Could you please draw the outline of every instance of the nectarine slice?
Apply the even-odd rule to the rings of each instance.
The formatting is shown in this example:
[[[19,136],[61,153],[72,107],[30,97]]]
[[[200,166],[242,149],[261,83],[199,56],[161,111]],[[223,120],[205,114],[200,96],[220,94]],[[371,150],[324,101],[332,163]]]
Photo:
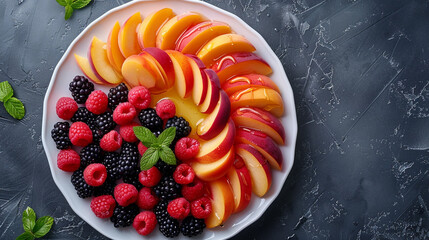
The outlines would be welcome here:
[[[143,49],[143,51],[148,53],[149,54],[156,60],[157,64],[158,67],[164,77],[166,88],[169,88],[173,86],[175,81],[175,77],[174,66],[170,57],[165,51],[158,48],[152,47],[147,48]]]
[[[267,111],[271,113],[276,117],[280,117],[284,114],[284,109],[283,100],[279,93],[274,90],[270,88],[263,87],[261,88],[249,87],[249,88],[236,92],[230,96],[231,107],[233,111],[240,107],[253,107],[260,108]]]
[[[210,215],[205,219],[205,223],[208,228],[212,228],[216,227],[220,225],[227,220],[232,213],[234,208],[234,199],[231,187],[228,182],[226,178],[222,178],[208,183],[208,191],[210,192],[212,203],[212,211]]]
[[[197,133],[199,137],[206,140],[211,139],[219,134],[229,119],[231,109],[231,105],[228,96],[225,92],[221,90],[220,93],[219,100],[213,111],[201,122],[197,126]]]
[[[76,54],[74,54],[75,58],[76,61],[79,67],[82,71],[86,77],[87,77],[92,81],[97,84],[103,85],[108,83],[103,80],[99,79],[95,74],[91,67],[89,62],[88,59],[83,57]]]
[[[120,50],[118,41],[118,37],[120,29],[120,25],[119,22],[116,22],[110,33],[108,37],[107,46],[107,54],[110,64],[114,67],[117,72],[121,72],[122,65],[125,60],[125,59]]]
[[[229,168],[233,165],[235,152],[233,147],[231,147],[228,152],[224,156],[220,158],[215,161],[208,163],[203,163],[196,161],[191,162],[190,164],[194,171],[195,171],[195,175],[202,180],[207,181],[212,181],[220,178],[224,176],[227,172]]]
[[[138,54],[142,51],[138,43],[137,36],[137,28],[142,21],[141,17],[140,12],[138,12],[133,15],[126,21],[122,27],[119,32],[118,41],[120,50],[122,54],[125,58],[129,57],[129,56]]]
[[[127,58],[124,62],[122,66],[122,73],[126,81],[131,87],[140,86],[144,86],[149,89],[155,89],[158,81],[163,81],[161,74],[153,60],[147,57],[138,55],[134,55]]]
[[[96,37],[93,37],[88,53],[88,58],[91,66],[95,74],[98,78],[103,80],[111,84],[117,85],[122,82],[123,78],[120,74],[118,74],[110,63],[107,56],[106,43],[102,41]]]
[[[251,200],[252,188],[251,176],[243,160],[240,156],[236,155],[235,157],[234,164],[228,172],[226,176],[232,188],[234,197],[234,213],[240,212],[246,208]]]
[[[142,49],[148,47],[156,47],[156,36],[158,31],[167,21],[175,16],[171,8],[165,8],[158,11],[154,12],[145,18],[139,27],[137,35],[139,45]]]
[[[229,79],[222,85],[222,89],[229,95],[233,94],[235,92],[242,90],[249,87],[267,87],[271,88],[280,93],[278,86],[274,83],[272,79],[267,76],[259,74],[245,74],[247,75],[242,75],[234,77]]]
[[[216,74],[213,70],[209,69],[205,69],[204,71],[207,75],[209,82],[207,93],[207,95],[204,101],[199,107],[200,112],[205,113],[212,113],[218,103],[220,96],[220,91],[221,91],[218,86],[219,86],[219,80]]]
[[[205,99],[207,95],[208,83],[207,75],[203,70],[205,67],[201,60],[194,56],[189,55],[189,57],[187,54],[188,59],[188,63],[189,62],[192,69],[194,83],[193,81],[192,97],[196,106],[198,106],[202,104]]]
[[[186,56],[181,53],[177,51],[171,50],[166,50],[167,54],[169,54],[174,66],[175,78],[175,88],[180,97],[185,98],[186,98],[191,94],[193,86],[193,73],[192,68]]]

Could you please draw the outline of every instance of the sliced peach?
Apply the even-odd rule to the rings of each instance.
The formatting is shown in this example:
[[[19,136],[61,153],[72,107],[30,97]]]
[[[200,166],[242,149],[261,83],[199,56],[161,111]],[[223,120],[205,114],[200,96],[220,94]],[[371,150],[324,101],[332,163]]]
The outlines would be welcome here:
[[[122,54],[125,58],[129,57],[129,56],[138,54],[142,51],[138,43],[137,36],[137,28],[142,21],[141,17],[140,12],[138,12],[133,15],[126,21],[122,27],[119,32],[118,39],[119,47]]]
[[[257,108],[242,107],[239,108],[231,114],[231,118],[234,122],[236,126],[244,127],[248,128],[257,129],[265,133],[276,141],[276,143],[281,145],[285,143],[285,131],[283,125],[279,120],[279,119],[274,116],[270,113],[261,109]]]
[[[249,144],[260,152],[268,161],[273,168],[278,170],[282,169],[283,160],[283,156],[281,151],[277,144],[274,141],[274,140],[264,133],[260,131],[252,129],[244,128],[237,128],[236,139],[236,143],[242,143]]]
[[[222,84],[228,79],[232,77],[237,76],[248,74],[255,74],[268,75],[272,73],[271,67],[261,58],[253,53],[243,52],[226,55],[216,61],[211,68],[218,74],[221,84]]]
[[[213,111],[218,103],[220,96],[220,91],[221,91],[219,87],[219,80],[216,74],[213,70],[209,69],[205,69],[204,71],[207,75],[209,82],[207,93],[207,95],[204,101],[199,107],[200,112],[208,114],[209,113],[213,112]]]
[[[127,58],[124,62],[122,66],[122,73],[125,79],[129,86],[133,87],[138,86],[144,86],[149,89],[155,89],[157,81],[163,80],[156,64],[152,60],[147,57],[142,56],[138,55],[134,55]]]
[[[120,50],[118,42],[118,37],[120,29],[120,25],[119,22],[116,22],[110,33],[108,37],[107,46],[107,54],[110,64],[114,67],[117,72],[121,72],[122,65],[125,60],[125,59]]]
[[[203,63],[197,57],[189,55],[187,55],[188,59],[189,64],[190,63],[193,73],[193,77],[194,81],[193,84],[192,95],[195,105],[198,106],[202,104],[206,98],[208,86],[208,82],[207,75],[203,70],[205,67]]]
[[[250,174],[252,183],[252,189],[253,193],[259,197],[263,197],[267,193],[270,188],[272,181],[271,169],[268,163],[264,157],[254,148],[247,144],[237,144],[236,147],[236,153],[244,162]]]
[[[91,67],[89,62],[88,59],[83,57],[76,54],[74,54],[75,58],[76,61],[79,67],[86,77],[87,77],[92,81],[97,84],[103,85],[106,84],[110,84],[103,80],[99,79],[95,74]]]
[[[235,92],[242,90],[249,87],[258,87],[258,86],[271,88],[280,93],[280,91],[277,85],[268,77],[264,75],[258,74],[246,74],[248,75],[243,75],[234,77],[229,79],[222,85],[222,89],[229,95],[230,95]]]
[[[186,56],[178,51],[170,50],[166,50],[167,54],[169,54],[174,66],[175,76],[175,88],[180,97],[185,98],[189,96],[192,92],[194,79],[193,78],[193,73],[192,68]]]
[[[230,27],[225,23],[214,21],[206,21],[198,24],[190,28],[183,33],[177,41],[176,46],[176,50],[185,53],[191,54],[195,54],[209,41],[218,36],[225,34],[231,33]]]
[[[230,148],[227,154],[213,162],[209,163],[202,163],[195,161],[191,162],[190,164],[194,171],[195,171],[195,175],[200,179],[204,181],[212,181],[220,178],[224,176],[232,165],[233,165],[234,159],[234,153],[235,155],[234,147]]]
[[[166,88],[169,88],[173,86],[175,81],[175,73],[174,66],[170,57],[165,51],[158,48],[153,47],[149,47],[144,49],[143,50],[143,51],[148,53],[153,57],[154,57],[159,64],[158,66],[166,81]]]
[[[207,67],[211,67],[217,59],[218,60],[221,56],[237,52],[252,52],[256,50],[254,46],[244,37],[240,35],[231,33],[232,34],[224,34],[214,38],[208,42],[198,51],[197,55],[204,63]]]
[[[205,219],[205,223],[208,228],[213,228],[219,226],[229,218],[232,213],[234,209],[234,198],[231,187],[228,182],[226,178],[222,178],[215,181],[209,182],[207,186],[212,202],[212,211],[210,215]]]
[[[155,87],[151,89],[152,92],[157,94],[165,91],[168,90],[167,80],[163,71],[162,68],[161,64],[150,54],[147,52],[145,51],[141,53],[138,55],[145,58],[149,61],[153,63],[156,67],[157,75],[162,77],[158,77],[156,82],[155,83]]]
[[[228,95],[221,89],[219,100],[216,106],[212,112],[201,122],[196,126],[197,130],[197,133],[199,137],[206,140],[211,139],[216,136],[220,133],[227,122],[228,122],[231,110],[231,106]]]
[[[123,78],[120,74],[116,72],[114,68],[110,63],[107,56],[106,43],[102,41],[96,37],[93,37],[89,49],[88,54],[88,58],[90,65],[98,79],[101,79],[111,84],[117,85],[122,82]]]
[[[137,36],[139,45],[142,49],[148,47],[156,47],[156,36],[158,31],[167,21],[175,16],[171,8],[165,8],[158,11],[154,12],[145,18],[137,30],[138,31]]]
[[[248,205],[251,199],[252,189],[252,185],[250,173],[241,157],[237,155],[235,155],[234,163],[226,175],[226,177],[232,188],[234,197],[234,213],[240,212],[245,209]]]
[[[185,30],[192,26],[201,22],[203,17],[198,13],[193,12],[189,12],[174,17],[172,18],[162,26],[157,35],[156,42],[156,47],[163,49],[175,49],[175,44],[177,40],[182,34]]]
[[[249,88],[233,93],[230,97],[231,107],[233,111],[240,107],[253,107],[260,108],[267,111],[271,113],[276,117],[280,117],[284,114],[284,109],[283,100],[279,93],[274,90],[270,88],[263,87],[261,88],[249,87]]]

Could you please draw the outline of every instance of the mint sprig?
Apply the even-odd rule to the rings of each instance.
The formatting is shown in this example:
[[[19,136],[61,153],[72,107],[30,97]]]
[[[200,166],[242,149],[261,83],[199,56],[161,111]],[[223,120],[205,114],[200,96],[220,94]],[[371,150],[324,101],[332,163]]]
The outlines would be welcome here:
[[[23,118],[25,114],[25,109],[23,103],[18,99],[14,97],[13,96],[13,90],[12,86],[7,82],[9,81],[3,81],[5,82],[0,82],[0,102],[3,102],[3,104],[7,112],[14,118],[19,120]]]
[[[20,235],[15,239],[18,240],[31,240],[45,236],[50,230],[52,226],[53,222],[53,218],[49,216],[44,216],[36,220],[36,214],[32,208],[28,207],[27,208],[23,213],[22,219],[24,231],[26,231]]]
[[[137,138],[148,148],[143,155],[140,162],[140,167],[142,171],[147,170],[154,166],[158,161],[160,159],[166,163],[170,165],[176,165],[176,158],[173,152],[169,146],[173,141],[175,137],[176,133],[176,127],[171,127],[166,129],[157,137],[147,128],[141,126],[132,127]]]
[[[84,7],[88,5],[91,1],[92,0],[56,0],[58,4],[59,4],[64,7],[65,7],[65,20],[68,20],[72,15],[74,10],[83,8]]]

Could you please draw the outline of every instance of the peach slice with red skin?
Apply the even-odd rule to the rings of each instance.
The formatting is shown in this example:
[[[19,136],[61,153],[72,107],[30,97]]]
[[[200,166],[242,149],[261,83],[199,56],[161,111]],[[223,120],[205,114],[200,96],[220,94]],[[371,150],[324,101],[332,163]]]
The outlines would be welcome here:
[[[200,143],[200,149],[196,157],[195,156],[195,161],[202,163],[210,163],[215,161],[223,156],[230,150],[234,143],[236,134],[236,130],[235,125],[232,120],[229,120],[227,124],[224,126],[222,131],[215,137],[207,141],[201,140]]]
[[[116,22],[114,26],[109,34],[107,44],[107,54],[110,64],[114,67],[117,72],[121,72],[122,65],[125,60],[125,59],[120,50],[118,40],[119,32],[121,27],[120,26],[119,22]]]
[[[75,58],[76,61],[79,67],[86,77],[88,78],[92,81],[97,84],[103,85],[106,84],[111,84],[106,82],[105,81],[98,78],[95,74],[91,67],[89,62],[87,58],[74,54]]]
[[[231,167],[226,176],[232,188],[234,197],[234,202],[235,204],[233,213],[237,213],[245,209],[248,205],[251,199],[252,190],[252,186],[251,177],[249,171],[245,165],[244,161],[240,156],[236,155],[233,166]]]
[[[254,148],[247,144],[237,144],[236,147],[236,153],[244,162],[249,172],[251,178],[252,186],[252,192],[259,197],[263,197],[267,193],[270,188],[272,181],[271,169],[268,163],[264,157]]]
[[[232,190],[230,185],[225,177],[214,181],[207,183],[207,187],[210,197],[212,201],[212,211],[210,215],[205,219],[205,223],[208,228],[213,228],[219,226],[227,220],[232,213],[234,209],[234,198]]]
[[[281,170],[283,162],[283,157],[282,153],[280,149],[273,139],[263,132],[256,130],[241,127],[237,129],[235,143],[242,143],[249,144],[260,152],[267,160],[272,167],[277,170]]]
[[[207,75],[209,82],[208,90],[207,91],[207,95],[204,101],[199,107],[200,112],[203,113],[207,114],[212,112],[215,108],[218,103],[220,96],[220,91],[219,84],[220,86],[219,80],[216,74],[213,70],[209,69],[204,69],[204,71]]]
[[[206,97],[207,94],[208,84],[207,74],[204,72],[205,66],[200,59],[199,60],[196,56],[190,55],[186,55],[188,58],[188,62],[190,63],[193,73],[193,80],[194,78],[192,93],[193,100],[196,106],[197,106],[201,105],[204,101]]]
[[[152,47],[148,47],[150,48],[144,48],[143,51],[148,53],[153,57],[154,57],[159,64],[158,66],[166,81],[166,88],[169,88],[173,86],[175,81],[175,72],[174,66],[170,57],[165,51],[158,48]]]
[[[174,17],[169,20],[162,26],[157,35],[156,40],[156,47],[163,49],[175,49],[175,45],[177,40],[185,30],[194,25],[199,23],[203,20],[202,16],[198,13],[193,12],[189,12]]]
[[[229,95],[233,94],[235,92],[251,87],[267,87],[271,88],[280,93],[280,91],[277,85],[268,77],[264,75],[258,74],[247,74],[245,75],[237,76],[229,79],[222,85],[222,89]]]
[[[133,15],[127,20],[126,21],[120,30],[118,36],[118,42],[120,50],[122,54],[125,58],[129,57],[129,56],[138,54],[142,51],[138,43],[137,36],[137,28],[142,21],[141,17],[140,12],[138,12]]]
[[[197,135],[201,138],[205,140],[211,139],[219,134],[229,119],[231,110],[231,106],[230,101],[228,96],[225,92],[221,90],[220,93],[219,100],[213,111],[202,121],[196,126]]]
[[[172,61],[174,67],[175,77],[175,83],[174,85],[176,90],[180,97],[185,98],[189,97],[192,92],[194,80],[193,75],[193,71],[191,65],[188,60],[188,57],[181,53],[177,51],[171,50],[165,50],[170,57]]]
[[[180,37],[177,41],[176,46],[176,50],[177,50],[183,53],[191,54],[195,54],[209,41],[218,36],[225,34],[231,33],[230,27],[225,23],[220,22],[216,21],[206,21],[198,24],[186,30]]]
[[[126,81],[130,87],[143,86],[151,90],[156,89],[157,81],[163,81],[163,77],[158,69],[157,65],[155,63],[152,58],[148,53],[144,55],[134,55],[127,58],[124,62],[122,66],[122,73]]]
[[[198,51],[197,55],[204,63],[207,67],[211,67],[217,59],[218,60],[221,56],[237,52],[252,52],[256,50],[254,46],[244,37],[237,34],[231,33],[229,34],[225,34],[218,36],[214,38],[208,42]]]
[[[276,143],[281,145],[285,144],[285,131],[283,125],[279,120],[279,119],[275,117],[270,113],[261,109],[257,108],[242,107],[237,109],[231,114],[231,118],[237,126],[239,126],[253,129],[257,129],[265,133],[269,136],[276,141]]]
[[[260,108],[269,112],[278,118],[282,116],[284,112],[283,100],[279,93],[274,90],[270,88],[262,87],[249,87],[249,88],[233,93],[230,97],[231,107],[233,111],[240,107],[253,107]]]
[[[171,8],[165,8],[158,11],[154,12],[145,18],[138,28],[137,31],[137,37],[139,45],[142,49],[148,47],[156,47],[156,38],[158,30],[170,19],[175,16]]]
[[[122,82],[123,78],[121,75],[116,72],[114,68],[110,63],[107,56],[106,43],[102,41],[96,37],[93,37],[89,48],[88,55],[88,59],[91,67],[94,73],[97,77],[99,79],[109,83],[110,84],[116,85]]]
[[[221,84],[224,84],[229,78],[242,75],[249,74],[255,74],[268,75],[272,73],[271,67],[261,58],[254,53],[246,52],[238,52],[236,53],[228,54],[223,56],[216,61],[211,68],[217,73],[220,80]]]
[[[234,161],[234,157],[235,153],[233,145],[226,154],[220,158],[215,161],[208,163],[203,163],[196,161],[191,162],[190,164],[194,171],[196,176],[200,179],[204,181],[212,181],[220,178],[224,176],[228,172],[229,168],[233,165]]]

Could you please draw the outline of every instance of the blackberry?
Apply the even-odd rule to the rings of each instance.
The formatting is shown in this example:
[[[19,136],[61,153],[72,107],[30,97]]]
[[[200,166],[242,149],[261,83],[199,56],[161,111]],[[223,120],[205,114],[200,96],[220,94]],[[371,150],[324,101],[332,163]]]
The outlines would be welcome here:
[[[163,161],[158,161],[155,165],[162,174],[163,176],[167,176],[172,175],[176,168],[176,165],[170,165],[166,163]]]
[[[57,122],[54,126],[54,127],[51,131],[51,136],[55,142],[56,144],[56,148],[61,150],[62,149],[66,149],[70,147],[72,145],[68,135],[69,135],[69,131],[70,125],[68,122]]]
[[[96,123],[95,118],[90,120],[89,120],[87,124],[91,130],[93,135],[93,142],[98,143],[101,139],[103,135],[104,137],[104,132],[98,129]]]
[[[162,199],[169,200],[179,197],[181,193],[181,185],[175,182],[173,177],[171,176],[164,176],[160,181],[153,189],[155,193],[158,197]]]
[[[163,132],[160,130],[156,130],[158,131],[154,131],[153,134],[157,137]]]
[[[94,84],[89,81],[86,77],[82,76],[75,76],[73,80],[69,85],[69,89],[74,99],[77,103],[81,104],[85,103],[85,102],[92,91],[94,91]]]
[[[115,87],[110,89],[108,95],[108,105],[112,111],[121,103],[123,102],[127,102],[128,100],[128,89],[124,83],[121,83]]]
[[[94,126],[95,129],[98,130],[97,134],[102,136],[112,130],[116,127],[116,123],[113,120],[113,114],[109,112],[106,112],[100,115],[95,119]]]
[[[91,120],[92,122],[96,115],[92,113],[85,107],[80,107],[75,113],[71,119],[72,122],[83,122],[88,124]]]
[[[116,228],[121,227],[126,227],[131,225],[132,224],[135,217],[139,213],[139,209],[136,204],[132,204],[124,208],[123,206],[117,205],[114,210],[114,212],[111,218],[110,219],[114,224],[115,229]]]
[[[149,129],[153,132],[154,132],[162,130],[163,124],[163,122],[161,118],[156,114],[156,110],[151,108],[147,108],[142,110],[141,111],[138,116],[138,117],[140,121],[141,125]]]
[[[135,172],[131,174],[127,175],[124,175],[122,179],[124,183],[132,184],[132,185],[136,187],[137,190],[139,190],[144,187],[143,186],[140,182],[139,179],[139,175],[140,171],[139,169],[135,169]]]
[[[179,117],[175,116],[167,120],[167,122],[165,126],[165,128],[174,127],[176,127],[176,135],[174,141],[176,141],[180,139],[189,135],[191,131],[191,128],[188,122],[182,117]]]
[[[184,236],[190,237],[195,236],[202,233],[204,229],[206,226],[204,220],[205,219],[196,219],[196,218],[192,216],[187,216],[182,222],[181,227],[181,231]]]
[[[107,153],[106,153],[102,161],[102,163],[106,168],[108,176],[108,178],[115,180],[117,180],[121,178],[121,174],[119,168],[119,166],[120,154],[115,152],[109,152]]]
[[[81,162],[81,166],[84,167],[88,166],[90,164],[94,163],[98,163],[102,160],[103,152],[101,148],[98,144],[92,143],[83,148],[82,149],[80,152]]]
[[[175,219],[169,216],[166,216],[158,221],[159,226],[159,230],[165,237],[172,238],[178,236],[180,232],[179,222]]]
[[[153,211],[157,219],[157,221],[159,221],[164,218],[168,216],[169,216],[168,211],[167,213],[168,201],[164,200],[162,200],[154,207]]]
[[[97,187],[94,188],[94,196],[111,195],[113,196],[115,185],[116,187],[116,180],[113,180],[109,178],[107,178],[105,182],[101,186]]]
[[[84,170],[82,167],[81,169],[74,171],[71,177],[71,182],[77,192],[77,193],[80,198],[86,198],[92,196],[94,192],[94,187],[93,187],[89,185],[85,182],[83,174]]]
[[[119,159],[119,171],[122,175],[122,176],[134,174],[138,170],[139,156],[140,156],[138,150],[137,145],[132,143],[126,142],[125,141],[122,145],[121,151]]]

